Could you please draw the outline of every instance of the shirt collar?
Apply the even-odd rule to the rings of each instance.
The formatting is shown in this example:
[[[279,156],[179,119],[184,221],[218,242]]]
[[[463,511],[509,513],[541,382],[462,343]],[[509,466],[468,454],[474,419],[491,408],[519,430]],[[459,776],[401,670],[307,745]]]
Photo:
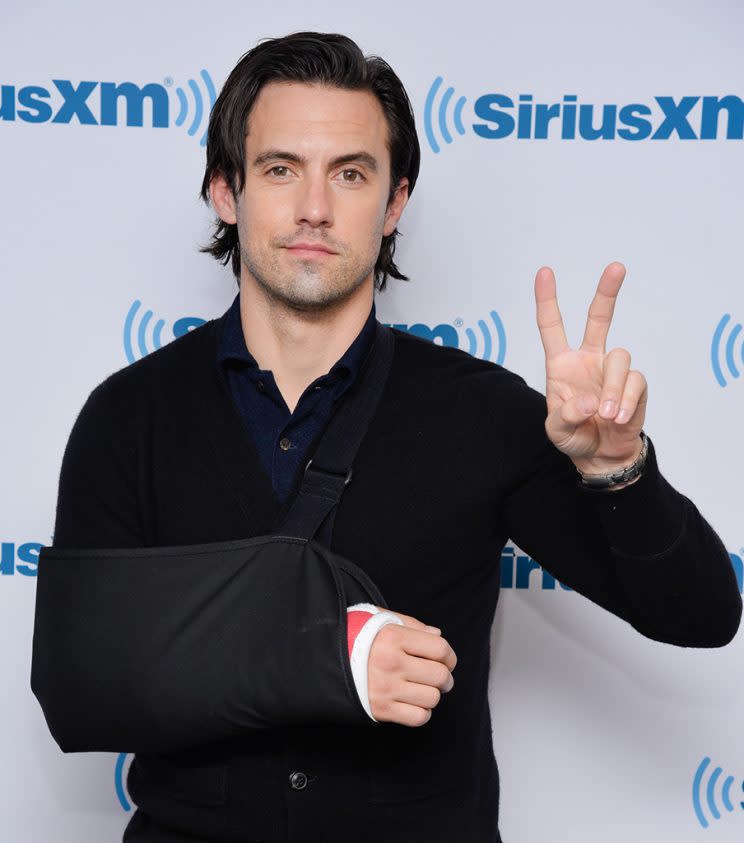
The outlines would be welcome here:
[[[259,371],[257,362],[247,349],[243,332],[240,309],[239,292],[227,312],[217,355],[218,363],[222,368],[228,368],[232,361],[238,361]],[[338,372],[351,375],[354,380],[373,341],[376,327],[376,307],[374,301],[366,321],[360,332],[346,351],[330,370],[328,375]]]

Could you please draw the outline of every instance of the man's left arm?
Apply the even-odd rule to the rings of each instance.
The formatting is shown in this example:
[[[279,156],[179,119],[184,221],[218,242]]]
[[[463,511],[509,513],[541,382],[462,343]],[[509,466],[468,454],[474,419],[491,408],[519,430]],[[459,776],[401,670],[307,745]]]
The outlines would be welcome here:
[[[619,347],[606,354],[605,347],[617,295],[626,273],[621,263],[611,263],[604,271],[591,304],[582,345],[575,351],[568,345],[557,300],[554,275],[547,266],[538,271],[535,284],[538,325],[546,357],[546,414],[544,426],[547,439],[540,467],[511,498],[505,510],[512,538],[527,551],[532,543],[541,555],[545,539],[519,519],[541,510],[546,499],[561,511],[561,525],[553,524],[550,539],[557,554],[554,566],[568,573],[567,586],[575,577],[560,537],[574,533],[579,548],[596,553],[597,571],[586,580],[578,571],[579,590],[628,620],[647,636],[685,646],[720,646],[730,641],[738,628],[742,606],[738,586],[725,546],[691,501],[672,488],[659,471],[653,442],[641,439],[648,394],[645,376],[630,368],[630,353]]]
[[[738,629],[742,608],[738,584],[727,551],[715,531],[690,499],[670,485],[659,469],[653,440],[650,436],[648,455],[640,478],[618,491],[595,491],[581,487],[579,475],[570,459],[556,449],[545,436],[541,420],[545,418],[545,398],[522,382],[514,394],[512,406],[521,419],[519,453],[528,457],[517,477],[516,463],[509,473],[515,479],[500,508],[503,527],[514,543],[562,583],[623,619],[648,638],[680,646],[711,647],[727,645]]]

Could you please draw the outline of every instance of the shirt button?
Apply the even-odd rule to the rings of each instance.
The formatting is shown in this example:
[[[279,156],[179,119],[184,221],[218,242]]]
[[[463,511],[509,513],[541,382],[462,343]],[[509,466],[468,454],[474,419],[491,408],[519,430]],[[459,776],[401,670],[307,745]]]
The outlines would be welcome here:
[[[295,790],[300,790],[304,789],[307,785],[307,776],[302,772],[297,771],[290,774],[289,780],[291,787]]]
[[[265,392],[266,387],[265,386],[264,381],[260,380],[256,382],[256,387],[259,392]]]
[[[280,447],[283,451],[287,451],[291,448],[291,443],[289,439],[285,437],[281,439],[279,443]]]

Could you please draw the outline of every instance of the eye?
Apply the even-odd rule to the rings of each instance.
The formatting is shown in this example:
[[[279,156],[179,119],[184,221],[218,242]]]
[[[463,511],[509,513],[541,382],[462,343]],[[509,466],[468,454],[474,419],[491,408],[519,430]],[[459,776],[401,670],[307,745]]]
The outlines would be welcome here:
[[[288,168],[284,165],[276,165],[270,169],[268,174],[276,175],[279,177],[285,175]],[[281,173],[276,173],[277,170],[286,171]]]
[[[342,171],[343,181],[351,184],[358,183],[366,179],[361,172],[357,170],[352,168],[353,169],[346,169]],[[355,178],[344,178],[348,174],[355,176]]]

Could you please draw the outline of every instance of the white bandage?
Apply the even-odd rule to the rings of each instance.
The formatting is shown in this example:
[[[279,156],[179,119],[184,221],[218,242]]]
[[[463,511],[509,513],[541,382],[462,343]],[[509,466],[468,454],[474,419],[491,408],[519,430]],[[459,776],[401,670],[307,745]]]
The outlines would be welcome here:
[[[377,722],[371,712],[368,694],[368,662],[372,644],[376,635],[383,626],[390,624],[404,625],[403,621],[394,613],[380,609],[372,604],[360,603],[347,607],[347,614],[356,611],[368,612],[372,615],[363,625],[355,638],[350,655],[351,669],[357,692],[364,708],[369,717]]]

